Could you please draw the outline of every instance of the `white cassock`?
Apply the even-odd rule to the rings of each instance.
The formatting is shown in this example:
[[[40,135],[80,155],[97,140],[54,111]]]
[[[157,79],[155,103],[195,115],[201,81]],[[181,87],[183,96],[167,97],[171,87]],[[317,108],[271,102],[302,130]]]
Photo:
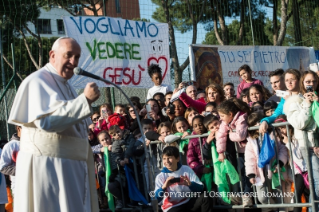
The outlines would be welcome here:
[[[99,212],[94,172],[94,168],[92,152],[88,142],[87,132],[88,126],[92,121],[88,118],[91,114],[92,110],[84,94],[77,96],[76,92],[68,83],[65,79],[58,75],[54,67],[49,63],[41,69],[31,74],[23,81],[19,88],[13,104],[8,122],[12,124],[23,126],[22,131],[20,145],[16,166],[16,186],[14,206],[14,212]]]

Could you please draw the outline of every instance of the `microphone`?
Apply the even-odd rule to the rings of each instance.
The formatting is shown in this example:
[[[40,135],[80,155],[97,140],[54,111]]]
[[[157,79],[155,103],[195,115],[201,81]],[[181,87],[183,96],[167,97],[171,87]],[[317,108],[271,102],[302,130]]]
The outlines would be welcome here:
[[[98,76],[93,74],[86,71],[85,71],[79,67],[75,67],[73,71],[75,75],[81,75],[92,78],[97,80],[101,80],[104,81],[104,79]]]

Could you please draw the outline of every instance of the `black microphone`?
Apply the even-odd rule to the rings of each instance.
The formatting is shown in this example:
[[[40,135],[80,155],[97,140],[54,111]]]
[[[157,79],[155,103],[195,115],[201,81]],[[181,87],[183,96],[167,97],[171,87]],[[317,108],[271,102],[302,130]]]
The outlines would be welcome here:
[[[98,76],[93,74],[86,71],[85,71],[79,67],[75,67],[73,71],[75,75],[81,75],[92,78],[97,80],[101,80],[104,81],[104,79]]]

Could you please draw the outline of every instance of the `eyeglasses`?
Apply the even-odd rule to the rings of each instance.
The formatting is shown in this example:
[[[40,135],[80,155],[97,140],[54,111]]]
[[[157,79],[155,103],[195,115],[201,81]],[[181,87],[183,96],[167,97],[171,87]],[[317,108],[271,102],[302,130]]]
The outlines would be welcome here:
[[[100,117],[101,116],[96,116],[98,117],[92,118],[92,121],[97,121]]]
[[[129,113],[134,113],[134,110],[129,110]]]

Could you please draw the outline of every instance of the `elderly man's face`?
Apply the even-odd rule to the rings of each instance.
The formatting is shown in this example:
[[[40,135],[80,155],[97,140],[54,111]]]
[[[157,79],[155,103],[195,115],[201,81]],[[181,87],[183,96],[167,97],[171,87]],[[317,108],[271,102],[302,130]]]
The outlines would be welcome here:
[[[70,79],[73,75],[73,69],[78,66],[78,62],[80,57],[81,52],[81,48],[77,42],[70,39],[62,39],[59,44],[60,44],[58,49],[54,51],[51,50],[49,54],[50,54],[50,63],[54,66],[57,71],[59,75],[65,79]]]
[[[186,94],[190,97],[195,100],[196,98],[196,94],[197,90],[195,86],[191,85],[189,86],[188,86],[186,90]]]

